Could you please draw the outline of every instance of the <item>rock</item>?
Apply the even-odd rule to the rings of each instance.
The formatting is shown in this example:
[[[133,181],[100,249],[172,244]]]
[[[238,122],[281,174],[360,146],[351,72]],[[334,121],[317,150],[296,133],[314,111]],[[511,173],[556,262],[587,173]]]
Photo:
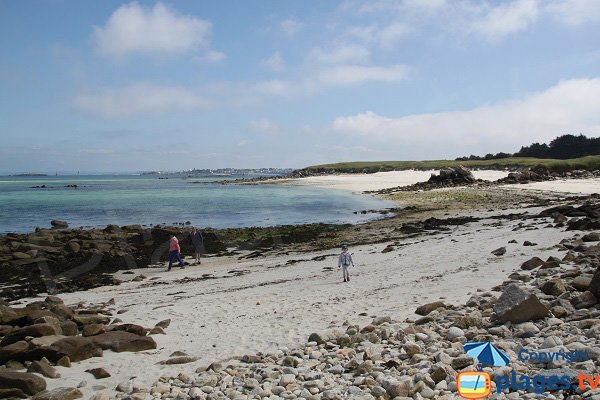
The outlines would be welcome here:
[[[596,270],[592,279],[588,290],[597,298],[600,298],[600,265]]]
[[[89,369],[85,371],[91,374],[97,379],[102,379],[107,378],[111,376],[109,372],[108,372],[103,368],[92,368],[94,369]]]
[[[544,264],[544,261],[538,257],[534,257],[521,264],[521,269],[526,270],[532,270]]]
[[[55,228],[68,228],[68,224],[66,221],[56,220],[52,220],[51,222],[51,226]]]
[[[34,374],[25,372],[17,372],[4,370],[0,369],[0,389],[18,389],[28,395],[34,395],[46,389],[46,383],[44,379]]]
[[[580,238],[585,242],[587,242],[600,241],[600,234],[596,232],[594,232],[586,234]]]
[[[24,353],[28,350],[29,346],[26,341],[19,341],[14,343],[13,343],[4,347],[0,348],[0,363],[4,363],[6,361],[17,358],[20,354]]]
[[[158,334],[166,335],[166,333],[163,328],[157,326],[153,328],[148,332],[149,335],[153,335]]]
[[[123,331],[135,334],[139,336],[146,336],[149,330],[139,325],[133,324],[121,324],[119,325],[111,325],[110,330],[113,331]]]
[[[82,335],[82,336],[86,337],[93,336],[106,332],[106,326],[102,324],[89,324],[83,326]]]
[[[78,330],[78,326],[75,322],[68,320],[69,321],[65,321],[61,322],[60,326],[64,336],[77,336],[79,332]]]
[[[159,327],[163,329],[167,329],[171,322],[171,319],[167,319],[162,321],[161,321],[156,324],[155,327]]]
[[[116,352],[134,352],[155,349],[157,346],[155,341],[150,336],[144,336],[144,337],[127,332],[116,331],[114,332],[107,332],[96,336],[92,336],[91,339],[95,344],[99,346],[104,350],[109,349]]]
[[[163,365],[167,365],[182,364],[194,362],[198,360],[198,357],[185,356],[182,356],[178,357],[173,357],[163,361],[161,361],[157,364]]]
[[[45,361],[40,361],[34,360],[30,365],[27,370],[27,372],[33,372],[38,373],[49,378],[59,378],[60,374],[52,367]]]
[[[590,291],[585,291],[578,296],[571,299],[572,306],[576,309],[589,308],[597,303],[597,298]]]
[[[32,398],[32,400],[72,400],[77,399],[83,397],[83,393],[79,389],[75,388],[59,388],[39,393]]]
[[[435,310],[439,308],[446,308],[446,305],[442,302],[444,301],[438,301],[434,302],[419,306],[415,312],[416,314],[425,316],[426,315]]]
[[[110,323],[110,317],[104,315],[98,314],[77,314],[73,316],[73,320],[79,325],[99,324],[106,325]]]
[[[70,358],[67,356],[62,356],[57,362],[56,360],[56,365],[68,368],[72,367],[71,366]]]
[[[57,335],[62,333],[62,331],[59,332],[56,327],[50,324],[42,323],[44,324],[36,324],[28,326],[14,330],[4,337],[0,343],[1,347],[20,341],[28,336],[36,337],[52,335]]]
[[[447,337],[449,341],[454,341],[465,336],[465,334],[463,330],[457,327],[450,327],[448,330]]]
[[[390,316],[384,316],[382,317],[378,317],[373,320],[372,325],[381,325],[385,323],[390,323],[392,322]]]
[[[110,400],[110,398],[108,394],[103,392],[99,393],[96,393],[89,398],[89,400]]]
[[[548,315],[549,310],[541,303],[535,294],[529,292],[521,288],[516,284],[509,284],[494,305],[494,310],[499,319],[505,322],[509,321],[514,323],[518,323],[542,318]]]
[[[540,288],[543,293],[557,297],[566,292],[566,288],[561,278],[555,278],[551,280],[544,283]]]
[[[343,334],[339,330],[335,329],[331,329],[325,331],[312,333],[307,340],[310,342],[315,342],[318,344],[324,344],[329,341],[336,341]]]
[[[407,354],[412,357],[413,356],[422,352],[421,347],[417,344],[413,342],[407,341],[402,347]]]
[[[452,368],[455,370],[459,370],[468,366],[469,366],[473,365],[474,361],[474,360],[471,356],[465,355],[460,355],[452,360]]]
[[[34,338],[29,341],[29,344],[34,347],[48,346],[52,345],[62,339],[64,339],[68,337],[69,336],[61,335],[53,335],[49,336],[43,336],[38,338]]]
[[[83,337],[68,337],[55,342],[49,346],[43,346],[29,351],[26,355],[27,359],[32,360],[39,359],[45,357],[52,362],[56,363],[62,358],[66,356],[72,361],[76,362],[93,357],[102,356],[102,349],[89,338]]]
[[[505,254],[506,252],[506,247],[501,247],[492,251],[491,253],[496,256],[501,256]]]
[[[577,290],[582,292],[588,290],[592,281],[592,277],[582,276],[578,276],[572,281],[571,286]]]

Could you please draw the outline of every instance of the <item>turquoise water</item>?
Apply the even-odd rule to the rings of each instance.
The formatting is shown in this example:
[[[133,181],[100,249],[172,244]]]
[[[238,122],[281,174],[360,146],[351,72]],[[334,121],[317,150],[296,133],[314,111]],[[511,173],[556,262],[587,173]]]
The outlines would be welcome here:
[[[223,185],[211,178],[181,178],[159,179],[153,176],[50,176],[46,177],[0,177],[0,233],[15,232],[21,233],[33,231],[37,227],[49,227],[52,219],[66,220],[71,227],[104,227],[108,224],[126,225],[131,224],[174,224],[188,221],[200,227],[224,228],[230,227],[265,226],[322,222],[327,223],[356,223],[379,217],[379,214],[354,214],[355,211],[393,207],[392,203],[339,190],[281,185]],[[45,189],[36,189],[31,186],[47,185]],[[77,189],[65,188],[66,185],[78,185]]]

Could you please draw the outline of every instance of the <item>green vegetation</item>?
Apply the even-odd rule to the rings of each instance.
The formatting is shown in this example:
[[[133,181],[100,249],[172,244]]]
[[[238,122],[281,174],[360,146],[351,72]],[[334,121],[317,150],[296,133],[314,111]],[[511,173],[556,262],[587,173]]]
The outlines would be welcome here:
[[[517,168],[528,168],[540,165],[547,167],[551,171],[563,172],[573,170],[600,170],[600,156],[597,155],[565,160],[551,159],[542,159],[530,157],[509,157],[500,159],[480,160],[468,160],[464,161],[450,160],[406,161],[385,161],[351,162],[319,165],[306,167],[301,171],[312,172],[351,173],[370,173],[388,171],[414,169],[438,169],[446,167],[455,167],[461,165],[471,168],[494,169]]]

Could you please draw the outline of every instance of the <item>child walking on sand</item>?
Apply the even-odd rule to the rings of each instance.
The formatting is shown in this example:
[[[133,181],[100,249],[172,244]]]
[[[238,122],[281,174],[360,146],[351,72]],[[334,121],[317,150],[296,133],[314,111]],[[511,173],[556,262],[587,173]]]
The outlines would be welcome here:
[[[341,268],[343,273],[344,282],[350,282],[349,272],[349,268],[352,264],[353,268],[354,266],[353,260],[351,255],[348,251],[348,244],[341,244],[342,252],[339,256],[338,263],[338,268]]]

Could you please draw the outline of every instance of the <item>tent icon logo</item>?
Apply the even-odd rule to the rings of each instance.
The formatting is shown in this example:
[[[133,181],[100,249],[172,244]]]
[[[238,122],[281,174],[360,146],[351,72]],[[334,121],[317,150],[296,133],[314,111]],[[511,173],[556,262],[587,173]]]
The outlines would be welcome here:
[[[472,342],[464,344],[464,352],[476,359],[481,364],[489,366],[507,366],[510,362],[510,358],[503,352],[490,342]]]

